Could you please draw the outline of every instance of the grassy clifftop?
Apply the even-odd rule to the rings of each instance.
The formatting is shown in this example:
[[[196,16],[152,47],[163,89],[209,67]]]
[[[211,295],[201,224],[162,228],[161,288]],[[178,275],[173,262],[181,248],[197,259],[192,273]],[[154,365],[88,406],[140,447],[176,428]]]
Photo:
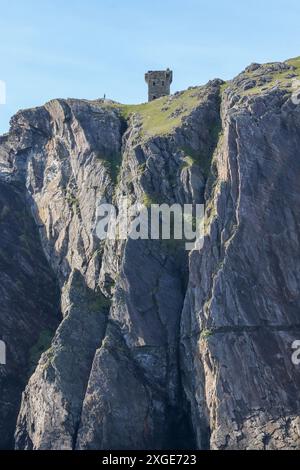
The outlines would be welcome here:
[[[300,80],[300,56],[281,63],[269,63],[261,65],[257,64],[252,64],[252,66],[247,67],[245,71],[232,81],[228,83],[230,87],[241,93],[242,96],[265,93],[275,88],[279,88],[288,91],[286,92],[292,91],[293,80]]]
[[[180,125],[183,119],[190,114],[193,109],[200,103],[203,95],[203,87],[196,87],[174,95],[161,98],[148,103],[137,105],[124,105],[121,107],[121,111],[124,117],[127,118],[134,113],[139,115],[141,122],[142,132],[147,136],[167,134]]]
[[[189,116],[196,107],[200,105],[207,93],[207,86],[200,86],[198,87],[192,87],[187,90],[146,103],[131,105],[125,105],[109,101],[101,102],[101,106],[112,107],[119,110],[122,116],[127,120],[134,114],[139,122],[141,138],[146,139],[153,136],[170,134],[181,125],[185,118]],[[225,83],[220,82],[220,93],[227,91],[241,96],[246,96],[266,93],[275,88],[285,89],[288,92],[292,92],[293,80],[296,79],[300,80],[300,56],[286,61],[282,63],[252,64],[234,79]]]
[[[112,102],[108,102],[103,105],[120,110],[121,115],[127,120],[134,115],[138,118],[139,122],[141,135],[145,138],[158,135],[165,135],[169,134],[181,125],[184,119],[190,115],[193,110],[203,102],[208,90],[207,86],[191,87],[187,90],[149,102],[135,105],[126,105]]]

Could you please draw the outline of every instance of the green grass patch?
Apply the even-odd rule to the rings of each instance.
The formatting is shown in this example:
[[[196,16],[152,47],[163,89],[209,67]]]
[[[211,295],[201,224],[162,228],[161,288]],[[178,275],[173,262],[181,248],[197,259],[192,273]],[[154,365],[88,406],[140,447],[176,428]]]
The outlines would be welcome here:
[[[229,81],[227,81],[223,83],[220,87],[220,94],[221,96],[228,87],[229,87],[231,82]]]
[[[97,313],[103,311],[101,310],[106,310],[110,308],[111,304],[111,300],[107,298],[100,292],[95,295],[92,296],[88,303],[88,310],[92,312],[96,312]]]
[[[157,205],[163,204],[163,202],[158,200],[159,199],[154,196],[150,196],[149,194],[145,193],[144,194],[142,199],[142,203],[146,208],[150,208],[152,204],[153,205]]]
[[[140,138],[158,135],[164,135],[168,134],[181,125],[183,119],[188,116],[191,112],[202,100],[202,93],[203,87],[194,87],[174,95],[163,97],[147,103],[132,105],[124,105],[111,102],[105,103],[100,105],[118,109],[125,120],[127,120],[134,114],[139,116],[141,123],[141,127]]]
[[[214,147],[217,143],[219,138],[220,128],[217,124],[210,129],[211,137],[211,146],[208,145],[204,152],[198,152],[194,151],[191,147],[185,147],[181,149],[185,156],[183,158],[183,163],[181,169],[185,169],[193,167],[194,165],[198,165],[201,169],[205,177],[207,177],[210,171],[211,165],[212,156],[214,149]]]
[[[193,158],[190,156],[185,156],[183,159],[182,170],[187,168],[191,168],[193,165],[197,163],[194,158]]]
[[[296,70],[293,72],[296,73],[300,78],[300,56],[295,58],[294,58],[287,61],[285,62],[288,64],[294,67],[295,67]]]
[[[213,330],[209,329],[205,329],[201,332],[200,337],[200,338],[205,340],[212,336],[213,334]]]
[[[46,329],[42,331],[41,332],[38,339],[38,340],[35,345],[32,346],[29,352],[29,365],[30,371],[33,371],[37,365],[42,354],[50,348],[51,344],[54,334],[51,330],[47,329]]]
[[[272,64],[265,64],[261,66],[266,69],[266,74],[271,76],[272,80],[261,85],[253,87],[246,91],[242,92],[242,96],[249,95],[254,95],[262,93],[267,91],[277,86],[280,88],[289,92],[293,92],[291,87],[293,79],[300,79],[300,57],[296,57],[296,58],[288,60],[285,63],[294,67],[295,67],[295,70],[285,70],[278,72],[267,72],[267,67]],[[248,79],[258,79],[259,81],[259,76],[256,75],[254,70],[254,72],[247,72],[244,74],[250,78]],[[296,76],[292,78],[288,76],[292,74]]]
[[[133,113],[137,113],[141,119],[142,127],[142,133],[147,136],[168,134],[181,125],[183,118],[189,115],[193,108],[195,108],[199,102],[199,89],[190,89],[174,97],[164,97],[145,104],[137,105],[123,105],[121,112],[126,119]]]
[[[69,206],[73,211],[73,213],[79,215],[80,211],[80,206],[78,198],[72,194],[69,190],[66,195],[66,199]]]
[[[101,160],[105,166],[114,184],[117,184],[119,178],[121,167],[122,161],[122,157],[121,153],[113,153],[105,155],[99,154],[97,155],[97,159]]]

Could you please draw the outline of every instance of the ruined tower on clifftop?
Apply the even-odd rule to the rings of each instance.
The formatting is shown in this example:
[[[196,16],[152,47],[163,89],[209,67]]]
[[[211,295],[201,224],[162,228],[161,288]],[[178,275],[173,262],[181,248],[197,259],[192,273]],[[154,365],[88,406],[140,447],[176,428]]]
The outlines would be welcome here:
[[[172,82],[173,76],[173,72],[169,69],[163,71],[148,71],[145,75],[145,79],[148,85],[148,102],[164,96],[170,95],[170,86]]]

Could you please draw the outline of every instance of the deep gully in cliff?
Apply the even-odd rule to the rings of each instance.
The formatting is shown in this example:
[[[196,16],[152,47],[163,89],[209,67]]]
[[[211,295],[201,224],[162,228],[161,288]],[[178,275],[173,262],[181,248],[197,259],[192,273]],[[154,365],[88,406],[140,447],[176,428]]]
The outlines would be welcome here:
[[[201,437],[201,446],[200,450],[210,450],[210,443],[211,431],[209,421],[209,412],[206,406],[203,412],[202,421],[198,425],[199,427],[197,431],[193,428],[191,407],[192,405],[187,396],[183,383],[182,359],[180,351],[178,347],[178,356],[179,374],[182,397],[182,407],[185,411],[186,423],[191,432],[189,441],[195,444],[189,448],[197,449],[197,434]],[[207,157],[206,179],[204,195],[205,213],[205,219],[207,219],[207,202],[212,196],[214,189],[215,182],[217,177],[215,173],[215,163],[214,158],[222,142],[225,123],[224,125],[222,114],[222,106],[223,94],[222,87],[220,84],[218,107],[218,121],[215,126],[213,142],[209,144],[209,149]],[[178,344],[180,343],[181,335],[181,330],[179,327],[178,340]],[[195,337],[199,338],[202,331],[195,332]],[[185,293],[187,293],[188,283],[188,279],[187,277]],[[210,225],[213,221],[213,218],[208,217]],[[202,385],[203,391],[205,388],[205,382]],[[205,381],[205,375],[203,372],[203,380]],[[205,227],[206,231],[209,227]]]
[[[178,409],[181,414],[181,426],[178,426],[178,421],[176,418],[172,424],[172,416],[170,420],[171,426],[177,425],[176,431],[173,430],[173,438],[170,445],[175,444],[175,448],[180,448],[180,445],[184,442],[187,449],[191,449],[196,448],[196,432],[194,428],[193,430],[191,411],[191,404],[188,399],[183,385],[181,355],[180,350],[181,326],[180,328],[182,313],[181,314],[178,331],[177,346],[177,356],[178,372],[180,391],[180,401],[178,404]],[[215,128],[213,134],[213,141],[208,143],[208,147],[205,172],[206,176],[204,203],[208,200],[212,193],[215,179],[215,175],[212,169],[213,158],[223,136],[223,124],[221,114],[222,91],[220,86],[218,106],[218,120],[215,124]],[[202,428],[197,430],[201,435],[202,449],[206,450],[210,448],[210,438],[211,432],[209,422],[202,423]],[[182,282],[183,289],[186,296],[187,290],[189,273],[187,276]],[[203,388],[205,388],[205,384],[203,384]]]

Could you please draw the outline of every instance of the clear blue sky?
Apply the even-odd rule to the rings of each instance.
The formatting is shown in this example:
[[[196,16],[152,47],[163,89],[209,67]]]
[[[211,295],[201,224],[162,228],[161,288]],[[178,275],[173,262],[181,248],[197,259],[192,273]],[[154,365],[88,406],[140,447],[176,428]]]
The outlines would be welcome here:
[[[146,86],[143,73],[149,69],[172,68],[174,72],[173,92],[205,82],[212,78],[231,78],[253,61],[261,62],[281,60],[300,55],[300,0],[251,0],[245,1],[227,0],[19,0],[0,0],[0,79],[7,83],[7,105],[0,105],[0,133],[7,131],[9,119],[18,109],[40,105],[53,98],[60,97],[97,98],[106,93],[107,97],[126,103],[142,102],[146,100]]]

